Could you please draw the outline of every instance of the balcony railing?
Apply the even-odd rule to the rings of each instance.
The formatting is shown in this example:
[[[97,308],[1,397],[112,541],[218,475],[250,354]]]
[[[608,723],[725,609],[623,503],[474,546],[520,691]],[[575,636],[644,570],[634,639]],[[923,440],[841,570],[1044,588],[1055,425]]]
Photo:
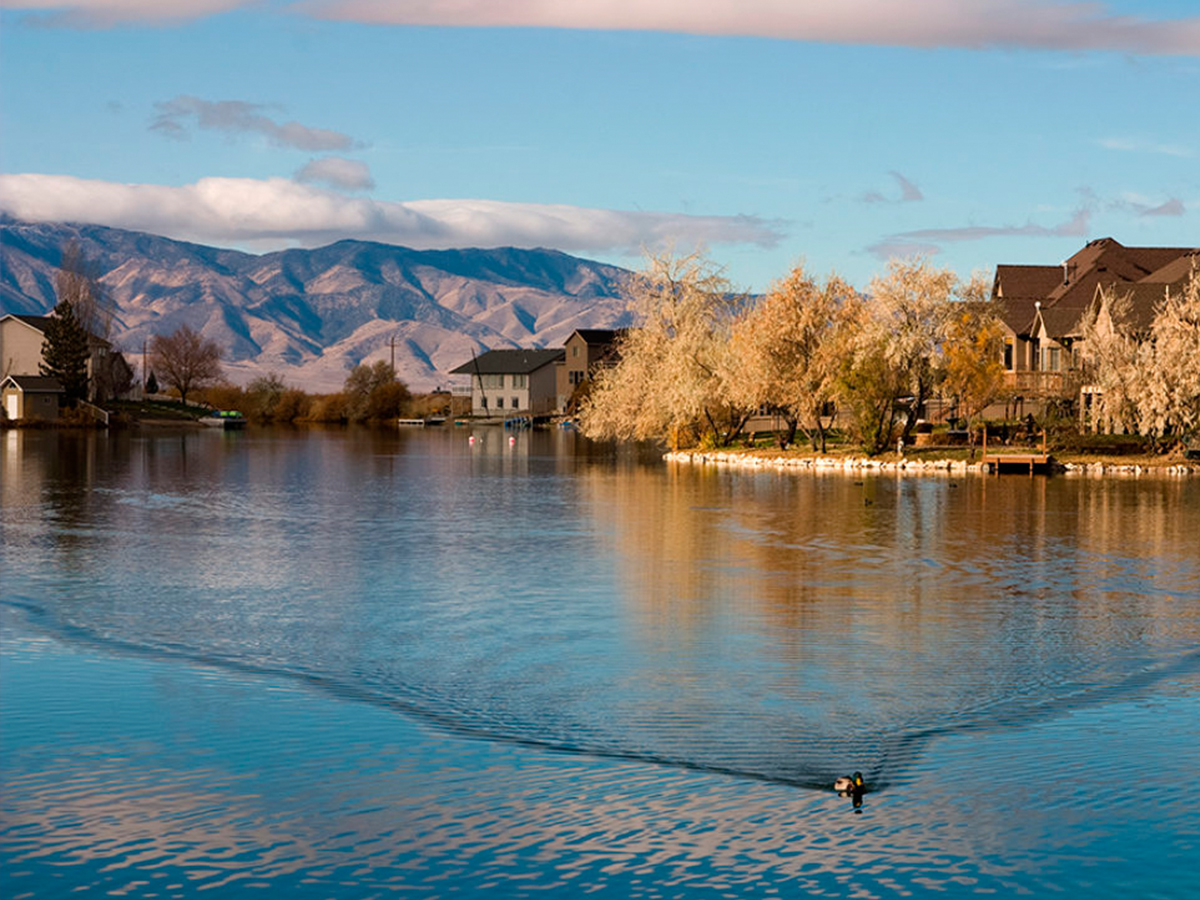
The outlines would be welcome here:
[[[1005,373],[1005,383],[1007,388],[1026,396],[1046,396],[1070,398],[1077,394],[1081,385],[1081,381],[1078,371],[1021,371]]]

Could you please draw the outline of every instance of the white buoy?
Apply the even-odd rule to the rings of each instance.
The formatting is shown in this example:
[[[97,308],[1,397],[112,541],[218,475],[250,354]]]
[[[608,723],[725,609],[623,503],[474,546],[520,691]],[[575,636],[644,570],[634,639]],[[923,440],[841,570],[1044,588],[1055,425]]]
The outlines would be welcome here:
[[[510,446],[515,445],[516,441],[516,440],[515,436],[510,436],[509,438],[509,442]]]
[[[475,441],[475,436],[471,434],[468,441],[470,445],[474,445]]]

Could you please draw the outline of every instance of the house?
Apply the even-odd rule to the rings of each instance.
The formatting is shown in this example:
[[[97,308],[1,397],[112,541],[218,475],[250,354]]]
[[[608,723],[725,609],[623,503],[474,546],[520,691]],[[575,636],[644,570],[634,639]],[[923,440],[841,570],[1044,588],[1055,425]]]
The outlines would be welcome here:
[[[48,317],[27,315],[7,314],[0,317],[0,378],[12,375],[41,375],[42,349]],[[112,348],[109,342],[94,335],[89,335],[89,347],[91,351],[87,367],[90,401],[95,399],[97,385],[94,375],[99,372]]]
[[[558,410],[566,410],[572,396],[580,384],[591,380],[598,368],[614,364],[617,359],[616,342],[624,330],[600,329],[578,329],[571,334],[564,345],[564,357],[557,373]]]
[[[57,378],[31,375],[9,375],[0,382],[0,405],[6,418],[11,420],[36,418],[51,421],[58,418],[60,401],[64,391]]]
[[[1007,387],[1024,398],[1076,400],[1082,387],[1078,364],[1083,324],[1101,291],[1111,291],[1117,296],[1129,296],[1133,320],[1148,324],[1165,291],[1181,287],[1196,266],[1200,267],[1200,248],[1126,247],[1110,237],[1094,240],[1059,265],[998,265],[991,296],[998,305],[1006,331],[1004,358]]]
[[[549,415],[557,409],[557,388],[556,366],[564,357],[564,349],[504,349],[491,350],[451,370],[451,374],[471,375],[472,414],[477,416],[500,417]]]

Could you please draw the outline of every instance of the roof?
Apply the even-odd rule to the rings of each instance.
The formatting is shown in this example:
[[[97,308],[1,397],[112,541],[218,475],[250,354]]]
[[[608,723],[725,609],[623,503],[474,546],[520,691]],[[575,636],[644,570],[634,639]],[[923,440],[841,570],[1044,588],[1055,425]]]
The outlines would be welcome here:
[[[11,318],[18,320],[44,334],[49,323],[54,318],[50,316],[40,316],[17,314],[8,314],[0,318],[0,320]],[[89,343],[93,348],[97,346],[107,348],[112,346],[110,342],[94,334],[88,333]]]
[[[601,345],[613,343],[616,339],[625,329],[578,329],[570,336],[579,335],[587,345]]]
[[[60,393],[64,391],[63,387],[56,377],[48,376],[20,375],[9,375],[0,384],[7,385],[11,383],[25,393]]]
[[[1171,289],[1173,285],[1141,282],[1136,284],[1121,284],[1103,285],[1099,286],[1118,301],[1118,309],[1124,313],[1119,316],[1122,325],[1129,327],[1135,332],[1148,332],[1152,324],[1156,311],[1166,298],[1167,291]]]
[[[1134,306],[1130,319],[1139,325],[1152,319],[1154,306],[1162,298],[1165,285],[1178,284],[1191,275],[1193,263],[1200,259],[1200,248],[1126,247],[1109,236],[1091,241],[1058,266],[997,266],[992,295],[1001,303],[1001,317],[1018,335],[1031,333],[1039,316],[1034,303],[1040,303],[1040,317],[1051,337],[1071,336],[1078,332],[1084,313],[1092,306],[1098,288],[1130,295]],[[1149,285],[1153,288],[1130,290],[1136,285]]]
[[[11,314],[1,318],[10,318],[18,320],[34,328],[40,332],[45,333],[46,325],[50,317],[44,316],[39,316],[15,314]]]
[[[566,352],[562,349],[518,349],[491,350],[451,370],[451,374],[529,374],[546,365],[564,358]]]

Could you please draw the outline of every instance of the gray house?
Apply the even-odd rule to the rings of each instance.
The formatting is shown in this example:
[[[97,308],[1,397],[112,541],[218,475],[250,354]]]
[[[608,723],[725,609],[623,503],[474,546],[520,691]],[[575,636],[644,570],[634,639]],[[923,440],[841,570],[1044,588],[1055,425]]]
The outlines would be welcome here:
[[[472,414],[478,416],[497,417],[550,415],[557,408],[556,377],[557,365],[564,357],[564,349],[555,349],[515,349],[491,350],[453,369],[450,373],[471,376],[472,396]]]

